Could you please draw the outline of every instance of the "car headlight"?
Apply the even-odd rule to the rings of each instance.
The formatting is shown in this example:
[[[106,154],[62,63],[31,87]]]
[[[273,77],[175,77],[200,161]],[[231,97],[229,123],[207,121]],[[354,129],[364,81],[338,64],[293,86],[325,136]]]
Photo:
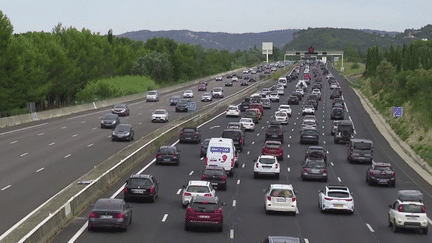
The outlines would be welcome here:
[[[129,136],[130,134],[130,132],[129,132],[125,134],[125,136]]]
[[[114,120],[113,123],[114,124],[117,122]]]

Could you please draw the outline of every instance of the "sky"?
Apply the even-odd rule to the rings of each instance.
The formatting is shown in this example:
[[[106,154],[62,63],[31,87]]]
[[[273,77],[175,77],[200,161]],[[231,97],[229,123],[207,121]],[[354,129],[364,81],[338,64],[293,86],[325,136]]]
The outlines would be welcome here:
[[[61,22],[65,28],[73,27],[79,30],[84,28],[96,33],[107,34],[111,28],[114,35],[146,29],[151,31],[168,30],[182,30],[235,33],[262,32],[285,29],[302,29],[323,27],[361,29],[369,29],[402,32],[406,29],[418,29],[428,24],[432,24],[432,0],[412,0],[408,1],[394,0],[299,0],[295,1],[289,0],[167,0],[149,1],[145,0],[0,0],[0,10],[8,17],[14,28],[14,33],[25,33],[31,31],[38,31],[51,32],[54,26]]]

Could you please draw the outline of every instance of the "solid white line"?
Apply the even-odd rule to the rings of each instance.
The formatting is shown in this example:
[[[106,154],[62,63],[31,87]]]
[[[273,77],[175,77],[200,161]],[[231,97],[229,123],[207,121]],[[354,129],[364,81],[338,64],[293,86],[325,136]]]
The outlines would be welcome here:
[[[340,177],[337,177],[338,181],[341,182],[341,181]]]
[[[245,168],[245,164],[242,164],[242,168]]]
[[[55,144],[55,142],[53,142],[48,145],[51,146]]]
[[[165,222],[168,216],[168,214],[165,214],[163,217],[162,222]]]
[[[236,207],[236,200],[233,200],[232,207]]]
[[[288,166],[287,171],[290,172],[290,167],[289,168]]]
[[[234,239],[234,229],[231,229],[230,232],[230,239]]]
[[[176,194],[179,195],[182,190],[183,189],[179,189]]]
[[[92,144],[87,145],[87,147],[89,147],[93,146],[93,142]]]
[[[12,186],[10,185],[7,186],[1,189],[1,191],[3,191]]]
[[[40,171],[44,170],[44,167],[41,168],[37,170],[36,171],[36,172],[40,172]]]
[[[88,219],[86,222],[78,231],[68,242],[68,243],[72,243],[76,241],[79,236],[87,229],[88,225]]]
[[[250,154],[250,151],[248,151],[247,154]]]
[[[44,123],[42,124],[36,125],[24,128],[19,129],[6,132],[0,133],[0,136],[3,135],[19,131],[26,130],[28,129],[37,127],[42,126],[47,124],[49,123]]]
[[[69,154],[64,157],[65,158],[67,158],[71,156],[71,154]]]
[[[237,184],[240,184],[240,180],[237,180]]]
[[[375,232],[371,226],[367,223],[366,224],[366,225],[373,234]]]
[[[190,177],[194,172],[195,171],[191,171],[189,174]]]
[[[432,221],[429,217],[428,220],[429,224],[431,224],[432,226]]]
[[[79,135],[78,134],[75,134],[71,137],[75,137]]]
[[[346,104],[345,103],[345,108],[348,113],[349,111]]]
[[[28,153],[24,153],[24,154],[19,155],[22,157],[28,155]]]
[[[38,136],[44,135],[44,133],[39,133]]]
[[[10,142],[10,144],[13,144],[19,142],[17,141],[14,141]]]

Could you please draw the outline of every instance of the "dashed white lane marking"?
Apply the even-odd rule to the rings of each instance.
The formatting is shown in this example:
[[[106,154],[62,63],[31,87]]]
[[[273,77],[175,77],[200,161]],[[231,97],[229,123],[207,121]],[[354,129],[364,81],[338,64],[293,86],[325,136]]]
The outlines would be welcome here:
[[[236,207],[236,200],[233,200],[232,205],[232,207]]]
[[[67,158],[71,156],[71,154],[67,154],[69,155],[64,156],[64,158]]]
[[[93,146],[93,142],[92,144],[87,145],[87,147],[89,147]]]
[[[38,136],[44,135],[44,133],[39,133]]]
[[[288,160],[290,157],[289,153],[287,156]]]
[[[291,130],[294,131],[294,128]]]
[[[211,130],[215,128],[219,128],[221,126],[219,125],[215,126],[210,127]]]
[[[322,133],[323,137],[325,134],[326,133]]]
[[[139,109],[142,109],[142,107],[139,107]]]
[[[287,144],[287,147],[290,147],[290,144]]]
[[[75,134],[71,137],[75,137],[79,135],[78,134]]]
[[[143,123],[141,122],[139,123],[137,124],[140,125]]]
[[[338,181],[341,182],[342,182],[340,178],[341,177],[337,177]]]
[[[299,119],[299,117],[295,118],[298,119]]]
[[[290,172],[290,167],[289,168],[288,166],[287,171]]]
[[[345,103],[345,108],[348,113],[349,111],[346,104]]]
[[[48,145],[51,146],[55,144],[55,142],[53,142]]]
[[[240,184],[240,180],[237,180],[237,184]]]
[[[288,138],[291,139],[293,137],[291,136]]]
[[[299,210],[297,206],[296,211],[297,216],[299,214]]]
[[[324,144],[326,144],[326,141],[323,141]]]
[[[334,163],[332,162],[329,163],[333,166],[334,166]]]
[[[10,142],[10,144],[13,144],[19,142],[17,141],[14,141]]]
[[[293,124],[296,125],[296,123]]]
[[[106,138],[111,138],[111,135],[110,135]]]
[[[230,232],[230,239],[234,239],[234,229],[231,229]]]
[[[310,243],[308,239],[306,238],[304,238],[304,242],[306,243]]]
[[[252,142],[253,145],[255,142]]]
[[[41,168],[37,170],[36,171],[36,172],[40,172],[40,171],[44,170],[44,167]]]
[[[20,155],[22,157],[28,155],[28,153],[24,153]]]
[[[324,126],[321,127],[324,129]]]
[[[165,214],[162,219],[162,222],[165,222],[168,216],[168,214]]]
[[[177,193],[175,194],[179,195],[181,193],[182,189],[178,189]]]
[[[247,154],[250,154],[250,151],[248,151]]]
[[[80,122],[83,124],[87,122],[85,121]]]
[[[141,113],[137,114],[139,115],[143,114]]]
[[[5,187],[0,190],[3,191],[9,188],[10,187],[12,186],[10,185],[9,185]]]
[[[242,168],[245,168],[245,164],[242,164]]]
[[[373,234],[375,232],[371,226],[367,223],[366,224],[366,225]]]
[[[204,158],[205,157],[201,157],[200,160],[203,160]]]
[[[98,127],[94,127],[93,129],[92,127],[92,130],[96,130],[97,128]]]
[[[259,136],[259,133],[257,133],[257,136]]]
[[[67,128],[68,127],[64,126],[62,127],[60,128],[63,129]]]
[[[195,171],[191,171],[189,174],[190,177],[194,172]]]
[[[264,129],[264,126],[261,128]]]

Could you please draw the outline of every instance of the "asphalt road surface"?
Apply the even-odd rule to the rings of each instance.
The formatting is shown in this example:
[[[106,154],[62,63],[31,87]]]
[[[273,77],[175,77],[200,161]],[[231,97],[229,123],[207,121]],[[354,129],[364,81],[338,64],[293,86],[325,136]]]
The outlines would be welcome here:
[[[87,209],[55,238],[54,242],[213,242],[261,242],[267,235],[281,235],[302,237],[308,243],[342,242],[359,243],[384,242],[393,243],[432,242],[432,236],[420,234],[415,231],[404,231],[400,233],[393,233],[387,222],[388,205],[393,203],[399,189],[415,189],[424,192],[426,208],[432,208],[432,187],[405,163],[392,149],[376,128],[353,92],[341,78],[334,74],[339,80],[347,107],[345,118],[354,121],[356,137],[374,140],[374,160],[392,163],[396,171],[397,183],[395,188],[384,186],[370,186],[365,182],[366,164],[349,164],[346,159],[347,147],[341,144],[334,144],[330,131],[330,115],[331,103],[328,83],[323,81],[323,97],[316,114],[319,124],[320,139],[319,144],[327,149],[330,163],[328,182],[310,181],[301,181],[300,176],[301,163],[308,145],[300,145],[299,139],[302,117],[300,113],[301,105],[292,105],[293,114],[285,128],[284,151],[285,158],[281,163],[281,175],[279,180],[269,178],[253,179],[253,160],[259,156],[263,145],[266,128],[279,104],[286,103],[286,99],[294,88],[295,83],[289,83],[280,103],[272,103],[272,109],[264,111],[264,116],[253,132],[247,132],[245,146],[239,157],[240,164],[233,177],[229,178],[227,191],[217,191],[216,195],[228,204],[224,208],[224,229],[222,233],[209,229],[200,229],[188,232],[184,230],[185,209],[181,207],[180,188],[190,180],[199,179],[205,163],[199,156],[200,144],[178,144],[182,160],[179,166],[157,166],[148,159],[134,169],[134,174],[146,167],[142,173],[152,174],[161,181],[159,195],[155,203],[141,202],[131,202],[133,209],[133,221],[127,232],[104,230],[90,232],[86,230],[86,221],[91,209]],[[296,216],[281,214],[266,215],[264,211],[264,189],[273,183],[292,184],[297,192],[298,212]],[[354,214],[334,213],[321,213],[318,207],[318,191],[328,184],[339,184],[347,186],[354,192],[355,210]],[[228,118],[223,114],[201,127],[202,138],[219,137],[228,122],[240,120],[236,118]],[[121,191],[125,178],[111,188],[103,197],[123,198]]]

